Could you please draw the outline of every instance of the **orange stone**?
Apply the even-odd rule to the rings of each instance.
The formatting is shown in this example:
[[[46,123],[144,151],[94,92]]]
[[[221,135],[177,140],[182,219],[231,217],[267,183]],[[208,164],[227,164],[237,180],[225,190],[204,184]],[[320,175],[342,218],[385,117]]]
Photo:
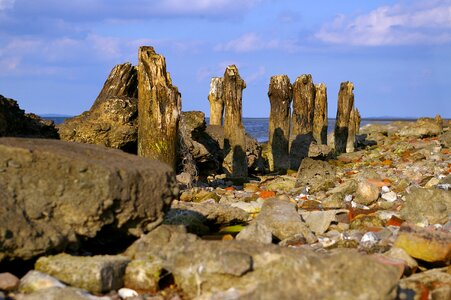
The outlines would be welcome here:
[[[400,227],[404,221],[404,220],[401,219],[395,216],[393,216],[387,221],[386,226],[393,226]]]
[[[262,191],[259,193],[259,197],[265,199],[275,197],[276,193],[272,191]]]

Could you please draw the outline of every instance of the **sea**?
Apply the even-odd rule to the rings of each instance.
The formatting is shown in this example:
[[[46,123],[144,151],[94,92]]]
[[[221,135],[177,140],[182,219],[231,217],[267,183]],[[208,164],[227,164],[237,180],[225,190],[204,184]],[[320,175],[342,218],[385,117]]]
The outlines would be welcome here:
[[[243,122],[246,132],[252,136],[260,142],[264,142],[268,141],[269,118],[243,118]],[[387,124],[400,119],[376,118],[369,119],[361,119],[361,127],[368,124]],[[65,119],[70,117],[54,116],[46,116],[45,119],[54,120],[55,124],[59,124],[63,123]],[[335,125],[335,119],[330,118],[332,119],[328,119],[328,133],[333,132]],[[208,117],[207,119],[207,125],[208,123]]]

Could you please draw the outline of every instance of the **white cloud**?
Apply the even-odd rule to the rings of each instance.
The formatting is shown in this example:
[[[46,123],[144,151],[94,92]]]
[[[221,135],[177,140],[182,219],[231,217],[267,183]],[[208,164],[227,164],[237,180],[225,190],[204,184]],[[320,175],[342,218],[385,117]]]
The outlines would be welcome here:
[[[265,40],[259,35],[253,32],[244,34],[238,38],[225,43],[222,43],[215,46],[214,50],[219,51],[246,52],[250,52],[262,50],[279,50],[287,52],[297,52],[300,48],[294,40],[289,40],[273,39]]]
[[[3,10],[10,8],[12,8],[14,6],[15,0],[0,0],[0,11]]]
[[[444,0],[442,1],[431,1],[426,4],[417,1],[409,6],[404,5],[382,6],[366,14],[361,15],[351,19],[343,15],[339,15],[330,23],[324,25],[315,35],[317,39],[329,43],[368,46],[399,45],[432,44],[443,44],[451,42],[451,0]]]
[[[247,83],[251,83],[259,80],[260,79],[265,78],[267,72],[265,66],[259,66],[256,70],[247,76],[247,79],[245,79]]]
[[[260,0],[249,0],[240,2],[235,0],[167,0],[162,2],[159,6],[162,10],[169,12],[190,14],[202,12],[207,14],[212,13],[224,11],[238,11],[249,8],[262,1]]]

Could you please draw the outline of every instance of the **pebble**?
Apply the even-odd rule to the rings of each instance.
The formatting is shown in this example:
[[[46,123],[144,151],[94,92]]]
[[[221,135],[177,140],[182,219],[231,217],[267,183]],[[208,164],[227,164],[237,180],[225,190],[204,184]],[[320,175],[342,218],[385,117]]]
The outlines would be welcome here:
[[[10,273],[0,273],[0,290],[6,291],[10,292],[15,290],[19,287],[20,281],[17,277]]]
[[[391,191],[392,192],[389,192],[382,194],[381,198],[389,202],[393,202],[397,200],[397,194],[395,192]]]
[[[127,288],[122,288],[118,290],[118,294],[122,299],[126,299],[138,296],[140,295],[134,290]]]

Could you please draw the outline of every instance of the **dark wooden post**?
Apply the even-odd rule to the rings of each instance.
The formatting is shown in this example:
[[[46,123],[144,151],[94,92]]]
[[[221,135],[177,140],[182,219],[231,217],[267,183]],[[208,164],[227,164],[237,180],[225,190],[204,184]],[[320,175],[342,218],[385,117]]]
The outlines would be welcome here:
[[[326,84],[323,83],[315,85],[316,94],[315,95],[315,105],[313,127],[313,136],[317,143],[317,144],[321,144],[326,145],[327,143],[328,114],[327,107],[327,89]]]
[[[334,136],[335,149],[337,153],[342,153],[346,152],[347,141],[349,134],[349,122],[351,114],[352,109],[354,104],[354,92],[353,94],[354,87],[353,83],[349,82],[344,82],[340,84],[340,89],[338,97],[338,103]]]
[[[215,77],[211,79],[210,90],[208,98],[210,105],[210,114],[209,125],[222,125],[223,123],[224,106],[223,91],[223,78]]]
[[[168,164],[176,170],[176,161],[178,129],[178,125],[181,112],[181,96],[177,88],[172,83],[169,73],[167,73],[165,59],[162,55],[158,55],[152,47],[147,46],[139,47],[138,62],[138,155],[159,160]]]
[[[244,81],[240,76],[236,66],[232,65],[227,67],[224,74],[223,85],[224,92],[223,94],[225,105],[224,130],[224,148],[229,150],[228,155],[231,155],[232,167],[230,176],[234,177],[247,177],[248,173],[247,159],[245,154],[246,149],[245,130],[242,121],[242,92],[246,85]]]
[[[290,152],[290,168],[296,170],[298,169],[302,159],[308,156],[308,150],[313,138],[313,125],[315,102],[315,87],[313,83],[312,76],[309,74],[304,74],[297,78],[293,86],[293,102],[292,125],[292,134],[295,139],[291,141]]]
[[[269,87],[268,95],[271,107],[269,123],[269,165],[270,171],[286,171],[289,167],[289,152],[290,124],[290,108],[293,94],[292,87],[290,80],[287,75],[271,76]]]

